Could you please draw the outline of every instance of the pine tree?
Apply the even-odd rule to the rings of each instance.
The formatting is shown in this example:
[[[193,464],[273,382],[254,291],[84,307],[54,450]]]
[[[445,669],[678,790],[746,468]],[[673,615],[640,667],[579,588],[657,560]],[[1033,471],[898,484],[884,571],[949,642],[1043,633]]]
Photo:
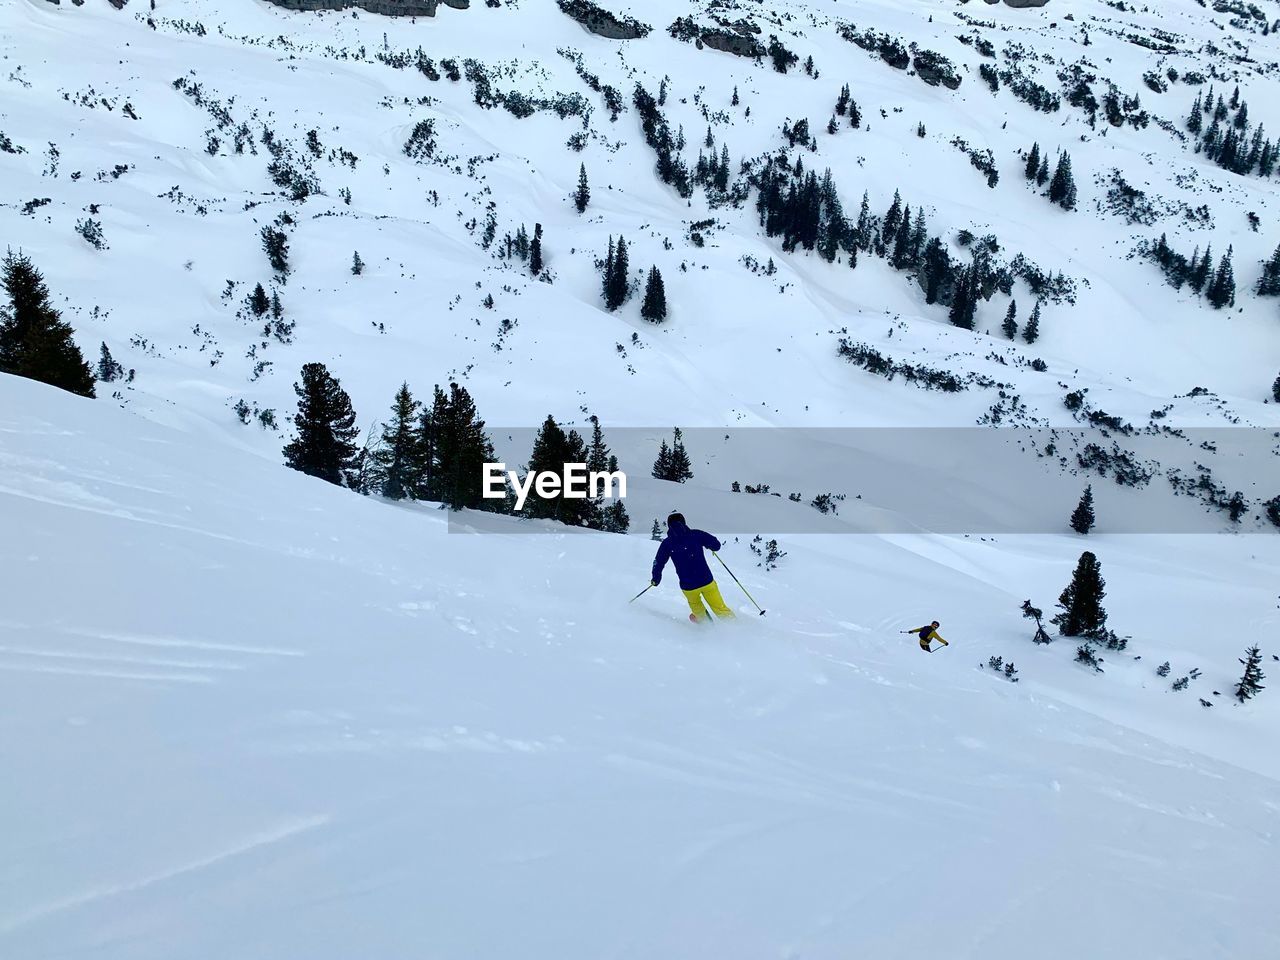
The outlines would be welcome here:
[[[542,239],[543,233],[541,223],[536,223],[530,251],[530,271],[532,276],[537,277],[542,273],[543,269]]]
[[[608,310],[612,311],[613,307],[610,304],[614,283],[615,261],[615,247],[612,235],[609,235],[608,250],[603,266],[601,281],[601,287],[602,297]]]
[[[1203,115],[1202,96],[1198,94],[1186,124],[1189,131],[1194,135],[1198,137],[1203,131]]]
[[[322,363],[308,363],[301,368],[302,384],[294,383],[294,389],[298,399],[298,412],[293,421],[297,435],[284,449],[285,465],[335,485],[343,485],[348,470],[353,467],[357,450],[355,442],[358,432],[355,426],[356,417],[347,394]]]
[[[552,473],[563,476],[566,464],[587,462],[587,449],[582,437],[574,430],[564,431],[549,414],[536,436],[527,467],[527,473]],[[535,518],[549,519],[576,526],[590,524],[595,512],[595,505],[588,499],[569,499],[562,488],[551,496],[541,496],[534,488],[525,504],[524,513]]]
[[[858,106],[856,102],[851,102],[849,112],[851,128],[857,129],[861,127],[861,123],[862,117]]]
[[[934,237],[929,241],[922,258],[923,277],[926,303],[932,304],[937,303],[948,279],[951,267],[950,259],[939,237]]]
[[[1007,338],[1011,340],[1015,340],[1018,332],[1018,325],[1016,320],[1017,312],[1017,308],[1016,301],[1011,300],[1002,325],[1002,331]]]
[[[669,480],[671,475],[671,451],[665,438],[661,442],[660,449],[651,471],[651,476],[656,479],[663,480]]]
[[[975,305],[971,300],[971,276],[973,272],[973,266],[961,269],[954,282],[949,318],[952,324],[963,329],[973,330]]]
[[[494,461],[493,447],[472,398],[467,390],[455,382],[450,382],[448,394],[436,385],[432,405],[423,412],[419,456],[423,488],[421,498],[440,502],[455,510],[467,508],[495,511],[503,509],[504,502],[483,498],[483,464]]]
[[[8,304],[0,309],[0,371],[39,381],[91,399],[95,395],[93,373],[74,340],[74,331],[61,317],[60,312],[51,305],[49,292],[39,271],[25,255],[8,252],[0,269],[0,283],[8,297]]]
[[[655,265],[651,269],[648,275],[644,298],[641,308],[641,314],[642,318],[655,323],[663,322],[667,316],[667,306],[663,281],[660,273]]]
[[[1047,156],[1042,156],[1039,169],[1036,174],[1036,184],[1042,188],[1050,179]]]
[[[616,499],[603,509],[601,516],[600,529],[609,533],[624,534],[629,531],[630,519],[622,499]]]
[[[422,450],[421,431],[421,404],[413,398],[407,383],[403,383],[395,397],[392,408],[392,419],[382,425],[380,443],[371,455],[375,465],[375,472],[381,495],[391,500],[416,499],[423,471],[420,459]]]
[[[1272,386],[1272,394],[1275,402],[1280,403],[1280,376],[1279,374]]]
[[[1217,270],[1206,294],[1208,301],[1216,310],[1235,303],[1236,287],[1231,259],[1233,250],[1231,246],[1221,260]]]
[[[1039,335],[1039,331],[1040,313],[1041,309],[1039,301],[1037,301],[1023,331],[1024,341],[1029,344],[1035,343]]]
[[[659,521],[656,517],[651,527],[650,538],[653,541],[660,541],[664,539]]]
[[[622,306],[628,298],[629,292],[629,262],[627,246],[624,238],[619,236],[614,252],[612,263],[612,269],[608,271],[605,280],[606,288],[605,292],[606,308],[611,312]]]
[[[578,184],[574,197],[575,207],[580,214],[584,212],[589,204],[591,196],[587,174],[585,167],[585,163],[580,165],[580,172]]]
[[[864,191],[864,195],[862,199],[854,237],[856,248],[865,251],[870,250],[872,237],[872,221],[869,206],[869,200],[868,193]]]
[[[1061,593],[1058,605],[1062,612],[1054,616],[1051,621],[1058,626],[1060,635],[1073,637],[1080,636],[1091,637],[1100,634],[1105,628],[1107,616],[1101,602],[1105,595],[1105,581],[1102,577],[1100,564],[1093,553],[1086,551],[1080,557],[1071,582]]]
[[[287,276],[290,270],[288,262],[288,239],[286,233],[272,225],[263,226],[260,234],[262,239],[263,248],[273,269],[282,276]]]
[[[1064,150],[1060,156],[1049,190],[1049,198],[1051,202],[1060,206],[1065,210],[1074,210],[1076,206],[1077,193],[1072,171],[1070,155]]]
[[[249,308],[254,315],[260,317],[266,314],[270,307],[270,301],[261,283],[258,283],[249,298]]]
[[[1239,702],[1243,703],[1265,688],[1261,683],[1265,676],[1260,667],[1262,656],[1259,646],[1255,645],[1246,650],[1246,658],[1238,661],[1245,667],[1243,674],[1237,685],[1234,695]]]
[[[1025,162],[1024,173],[1025,179],[1030,182],[1035,182],[1041,163],[1041,154],[1038,142],[1035,142]]]
[[[1256,285],[1255,290],[1258,296],[1280,296],[1280,245],[1276,249],[1269,261],[1263,262],[1261,275]]]
[[[1070,518],[1070,527],[1079,534],[1084,535],[1089,534],[1095,523],[1095,516],[1093,506],[1093,497],[1091,485],[1087,486]]]
[[[1211,243],[1206,249],[1202,259],[1197,263],[1193,252],[1192,264],[1188,278],[1188,282],[1191,288],[1198,293],[1203,292],[1207,285],[1212,267],[1211,256]]]
[[[105,342],[101,342],[100,358],[94,372],[95,378],[100,381],[107,382],[113,382],[123,376],[123,369],[120,364],[116,362]]]
[[[363,274],[365,265],[358,252],[359,251],[354,251],[351,269],[352,274],[358,276]]]
[[[671,466],[669,479],[679,484],[693,478],[690,460],[684,446],[681,429],[677,427],[674,430],[674,436],[671,451]]]
[[[895,190],[894,199],[884,218],[882,225],[882,236],[886,245],[893,242],[896,238],[897,232],[899,228],[902,214],[902,203],[900,192]]]
[[[904,269],[909,265],[912,230],[911,207],[906,205],[895,237],[890,262],[895,269]]]
[[[728,190],[728,180],[730,172],[730,160],[727,145],[722,145],[720,160],[716,167],[712,179],[713,184],[716,189],[722,192]]]

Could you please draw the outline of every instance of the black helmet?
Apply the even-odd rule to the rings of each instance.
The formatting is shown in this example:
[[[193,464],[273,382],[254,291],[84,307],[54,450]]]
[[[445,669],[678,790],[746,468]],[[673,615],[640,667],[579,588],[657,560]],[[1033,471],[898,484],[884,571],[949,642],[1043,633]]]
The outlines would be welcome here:
[[[676,523],[686,524],[686,520],[682,514],[678,512],[672,512],[667,518],[666,522],[668,527]]]

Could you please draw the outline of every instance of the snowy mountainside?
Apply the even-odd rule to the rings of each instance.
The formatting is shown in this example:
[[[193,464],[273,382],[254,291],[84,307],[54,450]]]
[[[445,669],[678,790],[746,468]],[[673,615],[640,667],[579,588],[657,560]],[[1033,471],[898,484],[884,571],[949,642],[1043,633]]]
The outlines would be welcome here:
[[[8,377],[0,381],[6,603],[0,624],[1,748],[6,759],[0,940],[6,956],[191,957],[510,956],[841,957],[858,948],[879,956],[1048,956],[1270,957],[1280,944],[1267,902],[1278,810],[1272,701],[1205,711],[1150,676],[1151,658],[1206,664],[1195,690],[1231,680],[1198,639],[1213,634],[1217,604],[1244,603],[1276,582],[1276,555],[1212,580],[1169,560],[1192,547],[1177,538],[1111,538],[1102,547],[1115,565],[1116,615],[1144,618],[1146,665],[1108,657],[1106,679],[1084,685],[1063,644],[1032,648],[1015,616],[991,617],[1026,591],[1055,587],[1074,558],[1057,536],[1003,544],[933,538],[813,537],[793,542],[784,581],[755,569],[742,542],[724,553],[771,610],[761,619],[736,595],[740,620],[699,634],[661,605],[619,604],[651,553],[645,539],[595,534],[525,535],[510,517],[485,536],[449,535],[442,513],[423,505],[390,507],[97,403]],[[905,612],[926,596],[946,607],[953,647],[925,658],[896,630],[916,624]],[[1233,564],[1234,540],[1197,537],[1208,568]],[[993,653],[1013,654],[1022,672],[1017,685],[978,665]],[[875,602],[849,603],[850,581]],[[1161,590],[1172,602],[1138,603]]]
[[[1280,550],[1264,504],[1280,494],[1280,299],[1253,290],[1280,239],[1275,172],[1245,150],[1280,143],[1275,0],[1052,0],[1037,9],[990,2],[601,0],[629,41],[591,33],[550,0],[439,5],[430,17],[207,0],[0,5],[0,241],[37,265],[90,360],[103,343],[128,373],[85,401],[0,373],[0,751],[11,788],[1,791],[0,939],[4,957],[838,957],[1272,957],[1280,944],[1268,896],[1280,810],[1279,695],[1236,704],[1237,659],[1256,642],[1274,675]],[[464,383],[510,467],[528,460],[531,432],[548,414],[585,432],[596,414],[629,475],[630,538],[356,495],[283,468],[300,367],[319,360],[342,380],[364,431],[386,419],[396,387]],[[671,578],[633,604],[654,555],[648,525],[675,508],[726,539],[723,555],[768,616],[719,576],[739,622],[695,633]],[[1051,609],[1084,549],[1101,558],[1111,627],[1131,640],[1093,672],[1073,660],[1076,640],[1033,645],[1023,600]],[[785,188],[829,171],[849,230],[833,234],[828,199],[812,251],[757,209],[785,157]],[[930,301],[927,269],[880,235],[896,190],[947,265]],[[1236,301],[1215,310],[1178,262],[1212,248],[1209,283],[1231,248]],[[695,476],[680,487],[647,476],[673,424],[685,428]],[[630,299],[607,310],[600,266],[620,235],[630,247]],[[649,267],[662,271],[670,315],[654,324],[639,315]],[[1091,481],[1099,525],[1087,538],[1069,534],[1066,516]],[[902,631],[936,616],[952,646],[926,657]],[[1060,150],[1070,152],[1076,209],[1049,202]],[[971,331],[951,321],[966,276],[980,288]],[[698,174],[698,153],[729,157],[722,186]],[[513,250],[541,224],[543,273]],[[1232,130],[1245,142],[1242,173],[1221,163]],[[752,538],[776,538],[785,557],[768,570]],[[278,318],[249,309],[256,284],[281,304]],[[872,218],[866,249],[853,239],[864,191]],[[1046,184],[1024,176],[1033,143],[1046,159]],[[848,497],[831,516],[808,505],[825,491]],[[288,246],[282,271],[270,262],[263,232]],[[592,195],[583,213],[573,205],[581,164]],[[1237,489],[1245,507],[1237,523],[1222,508]],[[989,664],[1016,662],[1016,685]],[[739,480],[777,495],[729,492]],[[1001,330],[1015,300],[1017,336]]]

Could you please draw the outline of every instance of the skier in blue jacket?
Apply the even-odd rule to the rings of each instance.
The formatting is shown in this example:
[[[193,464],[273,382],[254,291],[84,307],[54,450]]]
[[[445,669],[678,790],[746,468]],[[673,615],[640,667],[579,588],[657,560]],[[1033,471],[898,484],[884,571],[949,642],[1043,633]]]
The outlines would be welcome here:
[[[704,600],[718,618],[734,618],[734,613],[724,602],[703,553],[704,548],[716,553],[721,547],[720,541],[705,531],[690,528],[681,513],[673,513],[667,519],[668,534],[659,547],[652,569],[651,585],[656,586],[660,583],[663,570],[669,559],[674,562],[680,585],[691,611],[689,619],[696,623],[709,618]]]

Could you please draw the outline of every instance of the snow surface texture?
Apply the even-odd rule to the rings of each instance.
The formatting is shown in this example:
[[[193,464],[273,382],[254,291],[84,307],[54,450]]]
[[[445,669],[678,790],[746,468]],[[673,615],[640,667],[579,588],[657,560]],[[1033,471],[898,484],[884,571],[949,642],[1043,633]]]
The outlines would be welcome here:
[[[959,14],[997,24],[980,35],[1034,52],[1021,68],[1058,92],[1057,69],[1082,58],[1179,130],[1200,85],[1141,86],[1151,69],[1231,71],[1211,80],[1225,96],[1238,81],[1254,122],[1280,133],[1271,37],[1189,1],[1124,11],[1096,2],[1054,0],[1043,9],[896,2],[743,4],[743,10],[817,67],[818,79],[670,38],[668,24],[702,7],[670,0],[605,6],[655,27],[646,39],[621,43],[591,35],[548,2],[482,4],[416,21],[195,0],[83,5],[11,0],[0,8],[0,129],[22,153],[0,153],[0,234],[40,266],[88,357],[105,341],[135,381],[100,386],[96,403],[0,376],[0,819],[0,956],[24,958],[420,958],[1275,957],[1280,951],[1273,897],[1280,798],[1280,693],[1236,707],[1229,695],[1245,645],[1274,649],[1280,556],[1274,536],[1110,536],[1105,511],[1134,495],[1095,479],[1101,531],[1090,537],[836,536],[784,537],[779,569],[760,569],[743,536],[723,556],[770,612],[762,619],[723,577],[738,623],[694,632],[671,583],[626,606],[648,577],[650,520],[679,505],[695,522],[726,515],[768,537],[807,505],[726,492],[728,479],[855,497],[858,484],[798,473],[783,458],[738,460],[694,448],[695,481],[677,489],[633,473],[630,539],[460,516],[486,536],[456,536],[434,505],[393,505],[320,484],[279,467],[299,366],[321,359],[342,379],[365,426],[384,415],[396,387],[463,379],[490,424],[528,428],[549,412],[580,427],[588,410],[609,427],[972,427],[1000,398],[996,388],[946,395],[875,377],[836,356],[839,330],[902,361],[992,377],[1025,404],[1027,424],[1081,427],[1062,404],[1067,389],[1141,427],[1160,409],[1172,427],[1280,426],[1268,389],[1280,368],[1277,304],[1246,293],[1277,240],[1274,181],[1226,174],[1162,128],[1091,128],[1075,107],[1047,115],[983,84]],[[1079,281],[1076,305],[1047,303],[1037,344],[1003,340],[1004,294],[980,305],[977,332],[958,330],[901,275],[870,254],[856,268],[783,252],[745,209],[689,203],[658,182],[630,95],[636,80],[655,93],[667,75],[667,118],[685,129],[691,161],[709,125],[737,162],[782,148],[782,121],[808,117],[820,150],[790,152],[812,170],[830,166],[850,216],[865,189],[881,215],[896,189],[949,241],[962,227]],[[1035,647],[1017,608],[1027,596],[1049,611],[1083,548],[1102,559],[1112,627],[1134,639],[1095,675],[1073,662],[1074,642]],[[1177,250],[1234,245],[1239,304],[1217,313],[1130,252],[1163,231]],[[591,119],[478,108],[470,81],[429,80],[412,66],[419,45],[433,59],[483,60],[501,91],[586,97]],[[602,312],[596,261],[622,232],[635,268],[661,267],[673,313],[660,328],[641,321],[637,296],[615,315]],[[286,345],[235,313],[255,283],[274,285],[258,232],[288,210],[291,275],[276,285],[295,333]],[[930,86],[837,36],[835,18],[911,40],[960,64],[961,87]],[[1071,150],[1081,209],[1067,214],[1024,185],[1017,149]],[[480,246],[489,202],[502,234],[543,223],[550,284]],[[1169,204],[1158,224],[1137,227],[1095,209],[1111,170]],[[268,178],[265,123],[324,192],[294,202]],[[616,121],[559,50],[574,51],[627,105]],[[928,658],[898,632],[936,616],[952,646]],[[864,129],[824,130],[844,82],[863,111]],[[420,120],[435,121],[436,160],[415,164],[401,148]],[[904,483],[947,485],[949,465],[922,454],[903,466]],[[993,191],[951,140],[993,152],[1002,179]],[[277,412],[280,431],[239,422],[236,401]],[[107,249],[93,249],[73,229],[86,216],[102,221]],[[581,217],[569,202],[583,161],[593,202]],[[1134,44],[1158,28],[1178,36],[1173,55]],[[1016,686],[981,666],[998,654],[1020,667]],[[1020,280],[1013,290],[1024,323],[1034,299]],[[233,129],[244,122],[255,144],[235,153]],[[1185,217],[1207,203],[1213,226]],[[1201,669],[1181,694],[1169,682]]]

